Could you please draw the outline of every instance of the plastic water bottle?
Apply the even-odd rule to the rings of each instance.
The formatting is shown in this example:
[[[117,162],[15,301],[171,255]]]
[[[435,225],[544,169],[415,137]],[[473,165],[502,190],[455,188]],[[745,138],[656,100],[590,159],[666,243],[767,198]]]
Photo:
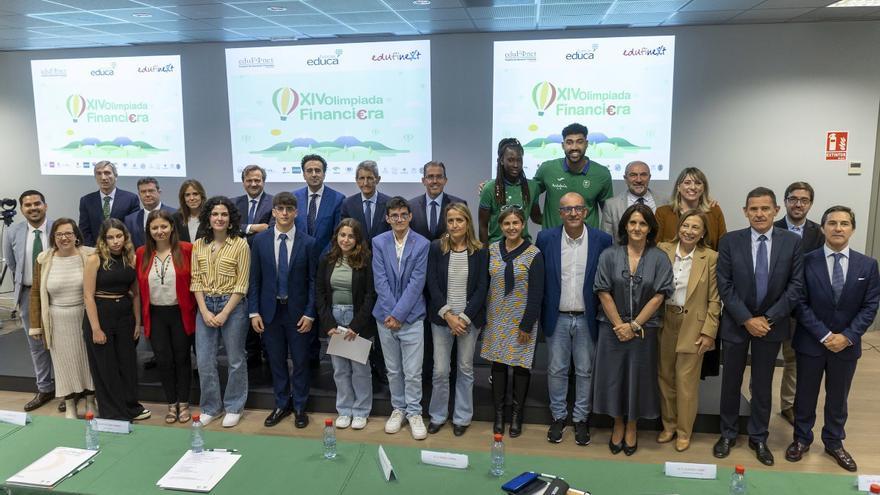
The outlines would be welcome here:
[[[747,493],[747,488],[744,475],[745,471],[744,467],[741,465],[736,465],[735,470],[731,477],[729,493],[731,495],[743,495]]]
[[[95,451],[99,450],[99,440],[97,428],[97,423],[94,417],[94,412],[87,412],[85,417],[86,423],[86,449]]]
[[[323,436],[324,456],[327,459],[333,459],[337,456],[336,441],[335,427],[332,419],[325,419]]]
[[[504,464],[505,460],[504,445],[502,439],[502,434],[494,434],[494,439],[491,451],[491,466],[490,471],[493,476],[502,476],[504,473]]]
[[[199,453],[203,452],[205,443],[203,433],[203,426],[200,420],[200,414],[192,414],[192,422],[191,443],[190,450],[194,453]]]

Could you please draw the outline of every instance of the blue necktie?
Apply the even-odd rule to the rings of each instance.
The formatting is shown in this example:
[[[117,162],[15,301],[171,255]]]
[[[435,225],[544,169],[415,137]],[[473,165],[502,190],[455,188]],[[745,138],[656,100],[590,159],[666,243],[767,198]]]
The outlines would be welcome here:
[[[364,201],[365,209],[365,214],[364,212],[365,220],[365,224],[366,236],[370,236],[371,234],[372,220],[372,216],[371,201],[368,200]]]
[[[837,304],[841,295],[844,285],[844,275],[841,260],[844,256],[842,253],[833,253],[834,262],[831,281],[832,293],[835,305]]]
[[[433,199],[430,204],[431,206],[430,210],[429,231],[432,236],[436,235],[437,225],[437,209],[438,203]]]
[[[250,201],[251,205],[249,210],[248,213],[247,221],[248,225],[253,224],[255,219],[256,212],[257,206],[257,200],[253,199],[251,200]]]
[[[288,238],[287,234],[281,233],[279,236],[280,242],[278,258],[277,291],[278,298],[287,299],[288,295],[289,260],[288,250],[286,242]]]
[[[317,208],[316,202],[317,200],[317,193],[313,193],[310,200],[307,221],[308,234],[314,237]]]
[[[767,293],[769,277],[768,260],[768,254],[766,242],[768,238],[764,235],[760,235],[758,239],[759,243],[757,251],[755,266],[756,298],[756,306],[760,307]]]

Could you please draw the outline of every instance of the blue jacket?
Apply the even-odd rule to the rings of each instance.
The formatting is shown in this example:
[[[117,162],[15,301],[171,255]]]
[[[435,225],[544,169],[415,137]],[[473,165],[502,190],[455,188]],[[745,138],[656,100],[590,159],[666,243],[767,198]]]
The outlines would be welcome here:
[[[370,232],[364,232],[365,238],[372,239],[382,233],[389,231],[390,227],[385,218],[385,213],[386,203],[390,197],[380,192],[376,192],[377,195],[376,208],[373,212],[373,217]],[[365,231],[364,208],[360,193],[347,197],[343,202],[341,210],[341,218],[352,218],[358,221]]]
[[[123,221],[130,233],[132,242],[135,248],[145,245],[146,233],[144,223],[144,217],[145,211],[141,207],[139,210],[126,216]],[[176,213],[176,209],[172,207],[168,206],[163,203],[160,208],[172,214]],[[174,216],[175,220],[173,227],[179,231],[181,226],[177,223],[176,216]]]
[[[315,244],[318,252],[325,252],[330,243],[333,232],[341,218],[341,209],[345,196],[325,185],[316,217],[315,224],[315,232],[310,234],[315,240]],[[292,192],[297,200],[298,212],[295,222],[297,230],[308,234],[309,191],[307,186]]]
[[[248,216],[250,205],[250,200],[249,195],[245,194],[231,199],[240,216],[240,227],[242,235],[245,235],[247,241],[251,246],[255,233],[247,234],[248,222]],[[274,220],[272,213],[272,208],[273,195],[264,191],[258,203],[254,220],[255,224],[264,224],[274,225]]]
[[[104,220],[102,203],[100,191],[95,191],[81,197],[79,208],[79,219],[78,224],[86,246],[95,246],[100,227]],[[137,194],[117,188],[114,197],[111,208],[110,217],[124,221],[125,217],[141,208],[140,202]]]
[[[408,325],[424,319],[426,314],[426,304],[423,292],[426,278],[428,254],[430,243],[423,237],[410,229],[403,252],[399,269],[397,258],[393,230],[377,235],[372,242],[372,264],[374,276],[374,283],[377,299],[372,314],[381,324],[387,316],[392,316],[400,322]]]
[[[274,244],[276,228],[272,227],[254,236],[251,252],[251,263],[248,296],[248,307],[249,314],[259,313],[265,325],[270,324],[274,318],[277,300],[277,269]],[[294,235],[292,251],[290,255],[288,285],[288,311],[293,322],[297,322],[303,315],[313,318],[316,316],[314,300],[315,275],[319,256],[314,247],[314,240],[297,228]]]
[[[545,277],[542,310],[542,321],[543,331],[546,336],[550,336],[554,333],[559,314],[559,305],[561,297],[561,247],[563,231],[563,225],[553,228],[540,231],[536,240],[536,245],[542,253],[544,259]],[[600,253],[612,244],[612,239],[610,235],[598,229],[585,226],[587,235],[588,248],[588,255],[583,287],[583,297],[585,308],[585,316],[589,330],[594,341],[597,339],[598,329],[596,319],[599,302],[597,297],[593,290],[594,282]]]

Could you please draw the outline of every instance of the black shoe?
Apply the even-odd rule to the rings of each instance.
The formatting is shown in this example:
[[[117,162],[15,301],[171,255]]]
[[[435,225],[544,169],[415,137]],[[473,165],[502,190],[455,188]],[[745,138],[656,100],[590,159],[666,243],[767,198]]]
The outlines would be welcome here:
[[[622,443],[622,449],[625,455],[628,456],[632,456],[637,450],[638,446],[638,442],[631,446],[627,445],[625,439]]]
[[[55,396],[55,391],[49,392],[38,392],[29,402],[25,404],[24,411],[27,412],[34,410],[44,405],[52,400]]]
[[[148,370],[153,369],[157,367],[157,361],[155,355],[151,357],[151,358],[144,362],[143,366],[145,370]]]
[[[274,409],[270,415],[266,418],[264,422],[264,426],[268,427],[272,427],[280,423],[282,419],[286,417],[291,413],[291,409]]]
[[[305,411],[294,411],[294,427],[301,429],[307,427],[309,423],[309,419]]]
[[[504,434],[504,410],[503,406],[495,409],[495,412],[493,426],[493,433],[500,434]]]
[[[609,439],[609,441],[608,445],[610,450],[613,455],[617,455],[618,454],[622,451],[624,444],[624,443],[622,439],[620,443],[615,444],[612,439]]]
[[[575,431],[575,438],[576,444],[582,446],[586,446],[590,444],[591,440],[589,428],[589,423],[586,421],[579,421],[574,423]]]
[[[446,422],[440,423],[429,422],[429,424],[427,428],[427,432],[430,434],[434,434],[438,433],[445,423]]]
[[[310,358],[309,366],[312,371],[316,371],[320,370],[320,368],[321,362],[319,358],[312,358],[311,360]]]
[[[460,436],[464,435],[469,425],[461,425],[453,424],[453,432],[454,436],[460,437]]]
[[[729,439],[722,436],[715,444],[713,448],[713,453],[714,457],[719,458],[724,458],[728,457],[730,453],[730,449],[736,445],[736,439]]]
[[[773,456],[766,443],[762,441],[756,442],[750,439],[748,443],[749,448],[755,451],[757,459],[763,464],[767,466],[773,466],[775,462]]]
[[[566,428],[566,418],[560,419],[554,419],[550,426],[547,434],[547,438],[549,442],[554,443],[561,443],[563,434]]]
[[[58,412],[63,413],[67,412],[66,411],[66,404],[64,400],[61,400],[57,408]]]
[[[790,425],[794,426],[795,422],[795,418],[793,408],[786,408],[781,410],[780,414]]]
[[[853,472],[857,471],[857,466],[851,455],[842,447],[835,449],[830,449],[826,447],[825,451],[828,455],[832,456],[841,467],[848,471]]]
[[[248,369],[258,368],[262,367],[263,363],[262,359],[259,355],[255,355],[247,358],[247,365]]]
[[[809,451],[810,447],[809,446],[798,441],[793,441],[788,447],[785,452],[785,459],[790,462],[796,462],[800,461],[805,453]]]
[[[515,438],[521,435],[522,431],[523,419],[523,409],[516,404],[514,404],[513,410],[511,418],[511,423],[509,429],[509,435],[511,438]]]

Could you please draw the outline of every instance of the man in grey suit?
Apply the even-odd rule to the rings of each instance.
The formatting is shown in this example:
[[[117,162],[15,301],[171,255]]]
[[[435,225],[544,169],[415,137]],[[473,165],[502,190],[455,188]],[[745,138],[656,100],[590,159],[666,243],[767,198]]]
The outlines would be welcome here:
[[[612,236],[614,245],[618,244],[617,234],[619,221],[624,211],[633,204],[638,203],[644,204],[655,211],[657,206],[652,192],[649,187],[651,174],[649,166],[641,161],[632,161],[625,167],[624,179],[627,189],[606,201],[602,213],[601,228]]]
[[[18,306],[25,334],[28,335],[29,325],[29,300],[33,277],[34,261],[39,253],[49,248],[49,234],[52,222],[46,218],[47,206],[43,194],[35,190],[27,190],[20,195],[19,204],[26,221],[9,227],[5,232],[3,255],[13,276],[13,303]],[[55,386],[53,377],[51,356],[42,339],[28,336],[28,342],[36,379],[37,393],[24,407],[24,411],[31,411],[40,407],[52,400],[55,396]],[[65,404],[62,400],[59,410]]]

